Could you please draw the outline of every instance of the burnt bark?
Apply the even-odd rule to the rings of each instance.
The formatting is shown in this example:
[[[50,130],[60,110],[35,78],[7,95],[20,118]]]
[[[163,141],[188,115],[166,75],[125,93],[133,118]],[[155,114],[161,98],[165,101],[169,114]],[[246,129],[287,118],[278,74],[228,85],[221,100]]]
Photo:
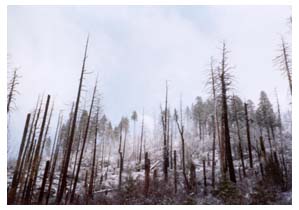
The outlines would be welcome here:
[[[63,166],[61,182],[60,189],[57,194],[56,201],[57,204],[60,204],[61,201],[67,184],[67,175],[70,158],[72,146],[74,138],[76,126],[78,110],[79,110],[80,99],[83,82],[85,71],[85,65],[87,57],[87,51],[89,38],[87,38],[87,42],[86,43],[84,56],[79,85],[77,95],[76,103],[75,107],[73,120],[72,123],[70,136],[69,138],[67,150],[65,156],[65,162]]]

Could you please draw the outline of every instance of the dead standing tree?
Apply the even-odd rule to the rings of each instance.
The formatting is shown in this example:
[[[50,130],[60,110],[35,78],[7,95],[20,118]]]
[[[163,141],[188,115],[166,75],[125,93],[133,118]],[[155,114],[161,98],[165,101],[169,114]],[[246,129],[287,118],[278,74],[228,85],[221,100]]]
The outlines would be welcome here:
[[[19,84],[18,79],[21,77],[18,74],[18,70],[16,67],[13,72],[13,75],[9,83],[8,82],[8,87],[7,104],[7,113],[9,113],[11,111],[12,107],[12,103],[14,103],[15,99],[15,95],[19,92],[16,90],[16,86]]]
[[[215,61],[212,56],[210,60],[210,77],[208,83],[210,84],[212,92],[214,107],[214,117],[215,137],[217,137],[218,141],[219,150],[220,156],[220,163],[221,171],[222,175],[224,175],[226,166],[225,157],[225,142],[222,141],[221,136],[220,128],[219,124],[219,120],[218,103],[217,94],[218,80],[217,75],[215,75],[214,63]]]
[[[168,180],[168,162],[169,164],[168,159],[169,161],[168,152],[168,143],[167,145],[168,139],[168,128],[167,128],[169,124],[168,123],[168,85],[166,80],[166,90],[165,103],[165,107],[163,112],[161,107],[161,117],[163,132],[163,167],[164,179],[166,183]]]
[[[141,134],[139,148],[139,165],[141,164],[142,152],[142,146],[144,142],[143,143],[144,133],[144,111],[143,109],[142,119],[141,130]]]
[[[232,182],[236,182],[235,172],[233,162],[232,154],[231,149],[230,136],[228,118],[227,94],[228,89],[231,84],[231,75],[229,72],[231,68],[228,66],[227,62],[228,56],[227,58],[228,51],[227,51],[225,42],[224,41],[222,47],[221,52],[222,50],[222,56],[221,60],[218,74],[220,83],[221,91],[221,103],[222,107],[221,120],[221,127],[222,141],[225,142],[225,151],[226,161],[229,171],[230,179]]]
[[[215,164],[216,166],[215,157],[215,151],[216,141],[215,143],[216,139],[216,131],[215,126],[211,126],[213,127],[213,136],[212,151],[213,149],[212,156],[212,186],[214,189],[215,185]],[[212,124],[215,125],[215,119],[213,114],[212,117]]]
[[[120,167],[119,174],[119,178],[118,189],[121,190],[122,180],[123,164],[123,155],[121,151],[122,145],[121,147],[122,143],[122,122],[120,123],[119,140],[119,150],[118,148],[119,158],[120,158],[119,161],[119,169]]]
[[[79,108],[80,100],[84,76],[86,71],[85,66],[86,61],[87,57],[87,53],[89,37],[88,36],[86,43],[84,55],[83,62],[80,79],[77,95],[76,103],[72,123],[71,130],[67,147],[67,150],[65,156],[65,161],[63,165],[62,171],[62,175],[60,189],[57,194],[56,201],[57,204],[60,204],[61,201],[67,184],[67,175],[70,158],[71,154],[72,146],[74,138],[76,128],[77,116]]]
[[[72,203],[74,201],[76,189],[77,184],[79,176],[81,164],[82,163],[83,155],[87,139],[89,131],[89,126],[92,113],[94,104],[95,96],[97,89],[97,81],[94,87],[92,99],[89,112],[86,126],[84,136],[79,159],[76,174],[74,180],[73,186],[70,199],[70,203]]]
[[[183,175],[185,183],[185,186],[188,192],[190,189],[190,187],[186,172],[185,159],[185,146],[184,131],[184,127],[182,117],[182,103],[180,103],[180,123],[179,121],[179,117],[176,110],[174,112],[174,116],[177,126],[178,130],[180,134],[181,140],[182,159],[182,163]]]
[[[55,171],[55,169],[59,153],[61,145],[62,133],[62,127],[63,117],[64,116],[60,115],[58,121],[57,126],[54,143],[52,151],[53,155],[53,157],[51,154],[51,163],[50,161],[51,167],[49,177],[48,192],[47,190],[46,201],[46,205],[48,204],[51,193],[52,187]],[[55,143],[56,141],[56,145]]]
[[[29,181],[26,190],[25,199],[25,203],[30,205],[32,193],[34,182],[35,174],[38,173],[39,168],[40,150],[42,145],[43,135],[47,117],[49,104],[50,102],[50,95],[48,95],[47,98],[44,114],[41,127],[39,136],[36,147],[34,155],[32,164],[32,168],[29,177]]]
[[[92,161],[92,165],[90,178],[88,194],[88,198],[94,199],[93,198],[93,187],[95,174],[96,170],[95,172],[96,155],[97,138],[98,132],[98,124],[99,112],[99,108],[98,106],[97,110],[95,122],[95,129],[94,144],[94,148]]]
[[[251,143],[250,130],[249,119],[248,114],[247,103],[244,103],[245,114],[246,128],[247,139],[248,147],[249,158],[250,168],[253,168],[253,163],[252,152]]]
[[[275,56],[274,61],[278,66],[284,75],[286,75],[288,80],[290,91],[291,95],[292,93],[292,65],[291,54],[291,50],[289,46],[286,42],[282,36],[281,39],[281,43],[280,50],[279,48],[280,53],[276,58]]]
[[[240,127],[239,123],[238,114],[236,106],[236,99],[234,95],[233,97],[233,109],[234,117],[236,122],[237,130],[237,134],[239,142],[238,144],[240,159],[241,157],[241,162],[243,174],[244,178],[246,175],[246,171],[244,161],[244,159],[242,145],[242,140],[240,131]],[[250,155],[251,153],[251,147],[250,149]],[[251,158],[251,155],[250,156]]]
[[[147,196],[149,191],[150,181],[150,159],[148,157],[148,152],[145,152],[145,174],[144,189],[144,195]]]
[[[8,204],[13,204],[15,200],[16,193],[19,182],[19,172],[22,154],[23,154],[25,142],[29,125],[31,114],[27,114],[27,116],[22,139],[19,151],[17,162],[16,164],[14,173],[12,183],[10,189],[8,193]]]

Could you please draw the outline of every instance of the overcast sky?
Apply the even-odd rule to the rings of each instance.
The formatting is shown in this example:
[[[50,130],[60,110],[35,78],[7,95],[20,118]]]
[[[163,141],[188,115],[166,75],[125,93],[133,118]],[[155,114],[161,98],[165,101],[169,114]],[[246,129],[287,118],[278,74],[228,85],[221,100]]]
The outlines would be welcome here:
[[[132,111],[136,110],[141,114],[143,107],[147,116],[148,126],[164,100],[165,80],[169,80],[169,91],[171,107],[178,106],[181,94],[185,105],[191,105],[197,96],[208,97],[206,83],[210,57],[219,58],[220,54],[219,48],[222,40],[226,40],[229,51],[229,63],[234,67],[233,72],[235,76],[234,91],[243,99],[251,99],[257,104],[259,96],[261,90],[265,90],[274,103],[275,97],[274,88],[277,88],[283,110],[288,110],[290,101],[287,81],[273,64],[272,59],[276,56],[281,34],[290,40],[290,29],[286,21],[291,15],[291,7],[285,6],[8,6],[8,50],[11,66],[21,67],[19,72],[22,76],[18,89],[20,93],[16,98],[17,108],[11,116],[9,128],[11,137],[17,142],[22,132],[26,115],[34,108],[38,95],[43,93],[51,95],[55,101],[56,114],[60,109],[69,110],[71,102],[75,99],[79,80],[85,42],[88,32],[90,36],[90,43],[88,53],[87,70],[95,73],[86,76],[86,88],[90,92],[82,94],[89,102],[92,93],[91,89],[98,72],[100,80],[100,90],[104,112],[113,123],[117,123],[123,115],[130,116]],[[52,130],[56,127],[53,123]]]

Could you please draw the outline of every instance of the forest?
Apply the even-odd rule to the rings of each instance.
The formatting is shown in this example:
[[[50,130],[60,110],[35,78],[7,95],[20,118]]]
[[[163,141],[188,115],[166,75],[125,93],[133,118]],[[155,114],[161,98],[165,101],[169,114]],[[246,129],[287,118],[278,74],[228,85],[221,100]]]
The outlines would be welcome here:
[[[144,115],[142,110],[132,110],[131,116],[123,116],[117,125],[113,125],[106,115],[102,105],[101,91],[96,76],[87,72],[89,39],[87,39],[84,51],[80,77],[71,109],[64,112],[55,109],[54,101],[50,95],[40,95],[31,111],[27,115],[17,156],[14,160],[8,163],[7,176],[7,204],[43,204],[56,205],[89,204],[93,205],[102,204],[292,204],[292,119],[291,108],[286,112],[281,112],[279,97],[273,103],[262,89],[259,100],[255,105],[251,99],[243,100],[233,92],[235,80],[229,58],[230,53],[225,41],[220,44],[218,59],[211,57],[207,80],[207,91],[210,95],[206,100],[199,96],[189,105],[183,105],[182,97],[178,108],[169,103],[168,91],[170,87],[167,80],[161,90],[166,94],[161,100],[159,118],[155,121],[153,132],[147,133],[144,124]],[[289,86],[289,94],[292,95],[292,69],[290,44],[282,38],[278,55],[273,61],[284,75]],[[13,112],[13,104],[17,102],[18,85],[20,81],[18,71],[14,70],[8,84],[7,113]],[[87,102],[82,99],[85,77],[94,77],[95,83],[93,89],[88,91],[91,95]],[[53,112],[59,113],[58,122],[53,121]],[[50,135],[49,126],[55,128],[55,136]]]

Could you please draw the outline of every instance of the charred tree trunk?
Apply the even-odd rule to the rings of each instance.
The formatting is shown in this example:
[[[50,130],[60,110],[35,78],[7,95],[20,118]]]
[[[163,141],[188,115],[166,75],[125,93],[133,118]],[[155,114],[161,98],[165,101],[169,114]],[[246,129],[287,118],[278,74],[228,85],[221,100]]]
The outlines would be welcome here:
[[[140,148],[139,146],[139,164],[141,164],[142,152],[142,148],[143,140],[144,136],[143,138],[144,132],[144,113],[143,111],[143,115],[141,129],[140,146],[139,144]]]
[[[167,182],[168,180],[168,154],[167,141],[168,143],[167,136],[168,114],[168,89],[167,80],[166,82],[166,90],[165,103],[164,114],[162,110],[162,117],[163,135],[163,165],[164,181]]]
[[[121,151],[122,139],[122,124],[121,122],[120,129],[120,139],[118,152],[119,154],[119,168],[120,166],[119,173],[119,178],[118,189],[121,190],[122,184],[122,180],[123,164],[123,155]]]
[[[44,191],[46,183],[48,176],[48,174],[50,163],[49,159],[47,162],[46,160],[46,164],[44,173],[41,187],[39,196],[38,201],[39,204],[42,204],[44,193]]]
[[[228,167],[229,171],[230,179],[232,182],[236,182],[235,171],[233,163],[233,161],[231,149],[230,137],[228,119],[227,95],[227,86],[229,78],[227,78],[227,66],[226,62],[227,56],[227,52],[226,47],[224,42],[223,44],[222,52],[221,71],[220,76],[221,88],[222,108],[222,131],[223,139],[225,143],[225,152],[226,160]]]
[[[149,191],[150,181],[150,159],[148,158],[148,154],[146,151],[145,156],[145,174],[144,189],[144,195],[147,196]]]
[[[181,118],[180,116],[181,125],[179,122],[178,116],[177,113],[176,109],[175,111],[175,118],[179,133],[180,133],[181,140],[182,156],[182,164],[183,174],[187,191],[190,189],[190,185],[188,181],[187,175],[186,175],[185,158],[185,145],[184,132],[184,128],[182,120],[182,106],[181,104],[180,112]]]
[[[31,114],[27,114],[26,121],[23,133],[22,141],[21,142],[19,151],[18,156],[17,162],[16,164],[14,173],[11,186],[9,191],[8,194],[8,204],[13,204],[15,200],[17,188],[18,188],[19,180],[19,176],[20,170],[19,172],[21,160],[24,149],[27,133],[29,125]]]
[[[18,84],[18,79],[19,77],[17,73],[17,69],[15,69],[13,73],[13,76],[10,82],[9,83],[9,88],[7,98],[7,113],[9,113],[10,112],[12,107],[11,108],[11,103],[13,102],[15,98],[14,97],[16,93],[18,93],[16,89],[16,87],[19,83]]]
[[[214,189],[215,185],[215,163],[216,165],[215,158],[215,147],[216,145],[215,146],[216,141],[215,143],[216,138],[216,134],[215,130],[216,130],[214,125],[215,125],[214,121],[215,122],[214,116],[212,116],[213,128],[213,142],[212,151],[213,149],[212,158],[212,185]]]
[[[97,81],[96,83],[93,92],[93,94],[92,99],[88,116],[87,123],[85,130],[82,146],[80,155],[77,168],[76,175],[74,179],[73,188],[71,193],[70,202],[71,204],[74,201],[76,189],[77,184],[79,176],[81,164],[85,147],[89,131],[89,126],[92,112],[95,98],[95,96],[97,88]]]
[[[248,112],[247,105],[248,104],[244,103],[245,111],[246,128],[247,136],[248,146],[249,160],[250,164],[250,168],[253,168],[253,163],[252,152],[251,145],[250,130],[248,115]]]
[[[93,190],[94,176],[95,170],[96,154],[97,137],[98,129],[98,121],[99,111],[99,107],[96,115],[96,123],[95,130],[94,143],[94,147],[92,163],[91,173],[89,185],[88,197],[92,199],[93,199]]]
[[[67,175],[69,163],[71,152],[76,127],[77,115],[79,108],[80,99],[82,86],[83,85],[83,81],[85,70],[85,64],[87,56],[87,51],[89,38],[87,38],[87,39],[84,56],[80,79],[77,96],[73,119],[71,128],[71,132],[68,143],[67,150],[65,156],[65,162],[63,166],[62,174],[61,183],[60,189],[57,194],[56,201],[57,204],[60,204],[61,201],[67,184]]]
[[[196,177],[196,168],[193,162],[191,162],[190,169],[190,187],[191,191],[196,193],[197,192]]]
[[[35,153],[33,159],[32,165],[32,169],[30,175],[28,185],[26,190],[25,201],[28,205],[31,201],[32,191],[33,190],[32,188],[34,184],[34,177],[36,173],[38,173],[39,168],[39,164],[40,152],[42,141],[44,129],[45,127],[48,110],[49,105],[50,101],[50,95],[48,95],[45,109],[43,119],[39,136],[36,147]]]
[[[214,60],[211,56],[210,68],[211,72],[211,81],[213,97],[214,107],[214,111],[215,119],[214,123],[216,128],[215,133],[217,132],[218,143],[220,156],[220,164],[222,176],[224,176],[225,166],[225,159],[224,144],[221,139],[219,124],[218,119],[217,99],[216,94],[216,81],[214,71]]]
[[[61,116],[60,115],[59,119],[56,132],[55,139],[59,136],[60,137],[56,140],[55,151],[53,157],[52,159],[51,157],[51,169],[49,177],[49,181],[47,194],[46,199],[46,205],[48,204],[51,193],[52,185],[54,177],[55,170],[56,164],[60,149],[61,143],[61,133],[62,123],[63,117]],[[60,134],[58,134],[58,127],[59,129]],[[54,147],[53,148],[54,150]]]
[[[206,166],[205,162],[206,162],[204,158],[203,161],[203,171],[204,183],[204,187],[208,186],[207,185],[206,176]]]
[[[243,155],[242,142],[240,131],[239,121],[238,118],[236,106],[235,102],[235,98],[233,95],[233,105],[235,116],[236,123],[237,129],[237,133],[239,141],[238,148],[239,146],[239,154],[241,161],[244,178],[246,176],[246,172],[245,167]],[[251,161],[252,161],[251,150],[251,144],[249,144],[249,156]],[[245,110],[245,114],[247,117],[247,113]],[[248,136],[248,131],[247,129],[247,138]],[[249,135],[249,141],[247,142],[250,142],[250,137]],[[247,111],[247,107],[246,105],[246,109]],[[248,121],[248,118],[247,119]]]
[[[177,159],[176,150],[174,150],[174,187],[175,195],[177,192]]]

